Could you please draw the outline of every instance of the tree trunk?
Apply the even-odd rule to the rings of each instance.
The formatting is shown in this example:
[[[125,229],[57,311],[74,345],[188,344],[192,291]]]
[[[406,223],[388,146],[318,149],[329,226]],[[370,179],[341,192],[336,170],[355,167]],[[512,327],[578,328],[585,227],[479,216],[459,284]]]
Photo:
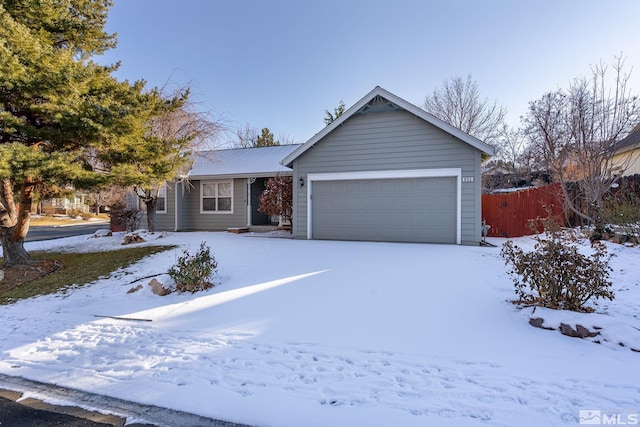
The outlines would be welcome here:
[[[6,267],[30,263],[30,257],[24,247],[24,239],[28,232],[30,221],[30,215],[33,202],[33,193],[35,185],[32,179],[27,178],[21,188],[20,193],[20,203],[17,209],[13,201],[13,192],[10,181],[6,179],[2,182],[0,201],[4,207],[2,222],[0,229],[0,237],[2,245],[4,262],[2,263]]]
[[[30,260],[30,257],[24,247],[24,238],[16,238],[15,233],[15,227],[8,228],[2,227],[0,230],[0,235],[2,246],[4,262],[3,263],[3,267],[11,267],[11,266],[28,264]]]
[[[146,211],[147,215],[147,221],[148,231],[152,233],[157,230],[156,219],[157,218],[156,211],[157,198],[152,197],[145,200]]]

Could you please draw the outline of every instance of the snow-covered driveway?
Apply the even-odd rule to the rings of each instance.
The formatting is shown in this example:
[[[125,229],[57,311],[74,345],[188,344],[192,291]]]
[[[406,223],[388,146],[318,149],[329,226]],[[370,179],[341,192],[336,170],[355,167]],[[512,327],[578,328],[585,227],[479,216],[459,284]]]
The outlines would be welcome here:
[[[171,233],[156,242],[164,244],[175,243],[195,251],[202,239],[208,242],[219,263],[218,286],[205,293],[157,297],[148,289],[127,295],[135,278],[166,271],[180,251],[158,254],[110,277],[63,295],[42,297],[0,308],[0,372],[237,422],[265,426],[578,425],[580,410],[640,411],[640,355],[629,348],[640,344],[633,331],[639,326],[640,286],[639,249],[611,246],[617,255],[612,262],[618,300],[599,306],[600,314],[580,315],[538,312],[552,320],[593,321],[604,327],[603,336],[625,342],[600,345],[528,326],[531,309],[519,310],[507,301],[514,295],[497,248],[404,244],[309,241],[255,237],[222,233]],[[117,248],[121,240],[115,238],[72,238],[34,244],[33,248],[52,247]],[[152,320],[150,322],[95,318],[96,314]]]

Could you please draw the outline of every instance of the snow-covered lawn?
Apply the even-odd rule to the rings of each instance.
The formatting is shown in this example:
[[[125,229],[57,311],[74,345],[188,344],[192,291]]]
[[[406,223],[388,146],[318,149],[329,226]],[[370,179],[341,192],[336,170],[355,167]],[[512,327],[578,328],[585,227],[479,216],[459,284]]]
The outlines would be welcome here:
[[[131,284],[136,278],[165,272],[181,254],[181,249],[155,255],[129,268],[92,284],[58,295],[40,297],[0,308],[0,372],[126,399],[257,426],[448,426],[484,425],[578,425],[581,409],[620,413],[622,417],[640,412],[640,249],[608,245],[615,256],[611,262],[617,299],[599,303],[594,314],[519,309],[507,301],[515,295],[499,254],[501,239],[490,240],[499,247],[304,241],[223,233],[169,233],[146,236],[150,244],[177,244],[196,252],[201,241],[207,241],[219,264],[218,285],[205,293],[154,296],[145,281]],[[26,246],[30,249],[66,248],[70,250],[119,249],[122,235],[88,239],[86,236],[34,243]],[[585,341],[528,325],[529,317],[545,317],[545,326],[557,327],[561,322],[601,327],[601,336]],[[152,321],[134,321],[95,317],[95,315],[148,319]],[[532,247],[531,239],[517,239],[519,246]],[[126,292],[138,283],[145,283],[143,291]],[[167,274],[157,278],[169,284]]]

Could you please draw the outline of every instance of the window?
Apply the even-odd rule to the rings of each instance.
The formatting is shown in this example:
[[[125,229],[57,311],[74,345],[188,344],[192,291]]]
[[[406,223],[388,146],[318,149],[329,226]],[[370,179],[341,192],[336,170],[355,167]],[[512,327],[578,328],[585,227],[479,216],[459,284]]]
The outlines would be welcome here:
[[[166,214],[167,212],[167,196],[166,198],[167,190],[166,185],[167,184],[163,185],[159,188],[158,195],[156,203],[156,213]]]
[[[233,181],[201,181],[201,213],[233,213]]]

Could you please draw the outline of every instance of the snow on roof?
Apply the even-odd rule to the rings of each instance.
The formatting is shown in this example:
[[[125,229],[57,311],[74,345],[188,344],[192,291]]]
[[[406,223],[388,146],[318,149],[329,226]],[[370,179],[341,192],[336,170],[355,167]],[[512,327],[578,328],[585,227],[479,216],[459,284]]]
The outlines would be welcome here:
[[[226,149],[196,152],[193,156],[194,163],[188,174],[190,178],[219,176],[230,177],[251,177],[274,176],[283,173],[292,173],[291,169],[280,164],[281,161],[297,148],[299,144],[253,148]]]

